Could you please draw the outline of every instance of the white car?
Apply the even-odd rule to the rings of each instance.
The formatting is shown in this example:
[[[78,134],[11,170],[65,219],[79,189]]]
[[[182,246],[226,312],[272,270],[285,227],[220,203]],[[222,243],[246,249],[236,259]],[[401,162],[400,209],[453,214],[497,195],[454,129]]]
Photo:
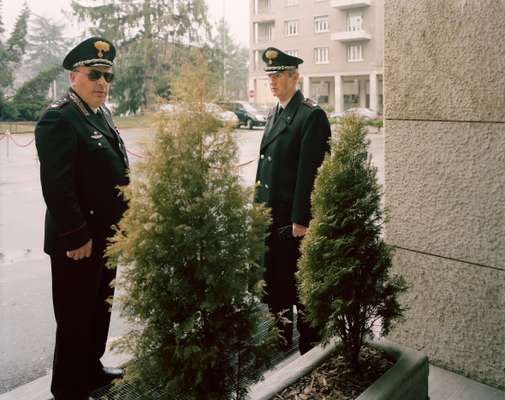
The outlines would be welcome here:
[[[342,112],[336,113],[330,113],[329,116],[331,118],[338,118],[344,116],[344,115],[355,114],[364,118],[373,120],[374,119],[381,119],[382,115],[374,111],[367,108],[359,107],[354,107],[346,110]]]
[[[211,114],[219,121],[224,125],[230,125],[234,127],[238,127],[239,123],[239,119],[234,113],[230,111],[226,111],[217,105],[213,103],[205,103],[205,111]],[[171,113],[180,110],[180,106],[178,104],[170,103],[167,103],[160,105],[159,110],[165,113]]]
[[[228,111],[224,110],[216,104],[212,103],[205,103],[205,110],[210,113],[214,116],[224,125],[230,125],[234,127],[238,127],[240,122],[238,118],[233,111]]]

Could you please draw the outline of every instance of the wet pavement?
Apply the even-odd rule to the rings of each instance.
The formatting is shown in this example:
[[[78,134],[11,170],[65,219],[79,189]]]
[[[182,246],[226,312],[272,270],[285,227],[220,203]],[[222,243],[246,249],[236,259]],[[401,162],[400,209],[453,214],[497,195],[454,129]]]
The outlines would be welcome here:
[[[41,193],[39,178],[39,168],[32,134],[19,134],[14,137],[17,144],[0,136],[0,354],[0,393],[4,393],[16,387],[47,374],[51,368],[55,326],[51,298],[50,271],[49,257],[42,252],[43,228],[45,207]],[[239,169],[244,184],[249,186],[254,183],[257,156],[262,134],[262,129],[249,130],[239,129],[235,133],[239,147],[240,164],[252,161]],[[121,132],[129,152],[133,172],[137,161],[141,159],[142,151],[141,143],[149,137],[149,129],[128,129]],[[379,182],[384,183],[384,135],[372,134],[370,150],[373,156],[373,162],[379,167]],[[111,323],[110,336],[116,337],[122,335],[127,329],[114,308]]]

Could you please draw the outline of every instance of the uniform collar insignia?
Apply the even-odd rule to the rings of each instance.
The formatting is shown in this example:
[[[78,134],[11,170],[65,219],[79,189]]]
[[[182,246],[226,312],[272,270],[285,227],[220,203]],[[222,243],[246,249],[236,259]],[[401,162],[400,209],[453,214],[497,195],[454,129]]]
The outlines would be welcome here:
[[[76,93],[71,90],[69,90],[68,94],[70,99],[78,108],[84,116],[88,117],[90,114],[83,102],[78,96]]]

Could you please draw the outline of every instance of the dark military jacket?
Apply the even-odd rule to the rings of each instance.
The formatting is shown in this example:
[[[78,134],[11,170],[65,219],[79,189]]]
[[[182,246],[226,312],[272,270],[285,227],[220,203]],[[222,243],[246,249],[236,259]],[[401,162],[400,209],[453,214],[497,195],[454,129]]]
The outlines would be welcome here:
[[[330,126],[325,112],[310,99],[304,99],[303,94],[298,90],[285,109],[274,122],[274,111],[268,117],[260,149],[260,156],[256,178],[257,187],[254,201],[262,203],[271,208],[275,226],[281,226],[296,223],[307,227],[311,218],[310,205],[310,198],[317,170],[329,150]]]
[[[95,114],[89,107],[71,88],[63,97],[48,107],[37,124],[35,131],[36,145],[40,162],[40,175],[43,195],[47,206],[45,225],[44,251],[50,255],[56,248],[68,251],[81,247],[91,238],[103,238],[112,235],[111,226],[117,223],[126,209],[126,203],[120,194],[118,186],[128,185],[128,160],[124,144],[112,120],[110,111],[102,105],[99,110],[103,115]]]

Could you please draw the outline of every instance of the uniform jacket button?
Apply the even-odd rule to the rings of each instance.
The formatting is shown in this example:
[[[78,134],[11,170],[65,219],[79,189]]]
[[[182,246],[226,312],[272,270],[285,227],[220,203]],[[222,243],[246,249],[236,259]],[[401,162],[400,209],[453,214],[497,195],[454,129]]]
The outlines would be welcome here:
[[[93,215],[94,214],[94,210],[91,210],[90,209],[89,214]]]
[[[256,183],[257,185],[261,185],[261,181],[259,179]]]
[[[263,155],[265,154],[261,154],[260,158],[263,159],[264,159],[265,156]]]
[[[269,188],[268,184],[265,184],[265,188],[268,189],[269,189]]]
[[[268,156],[268,161],[271,161],[272,160],[271,156]]]

